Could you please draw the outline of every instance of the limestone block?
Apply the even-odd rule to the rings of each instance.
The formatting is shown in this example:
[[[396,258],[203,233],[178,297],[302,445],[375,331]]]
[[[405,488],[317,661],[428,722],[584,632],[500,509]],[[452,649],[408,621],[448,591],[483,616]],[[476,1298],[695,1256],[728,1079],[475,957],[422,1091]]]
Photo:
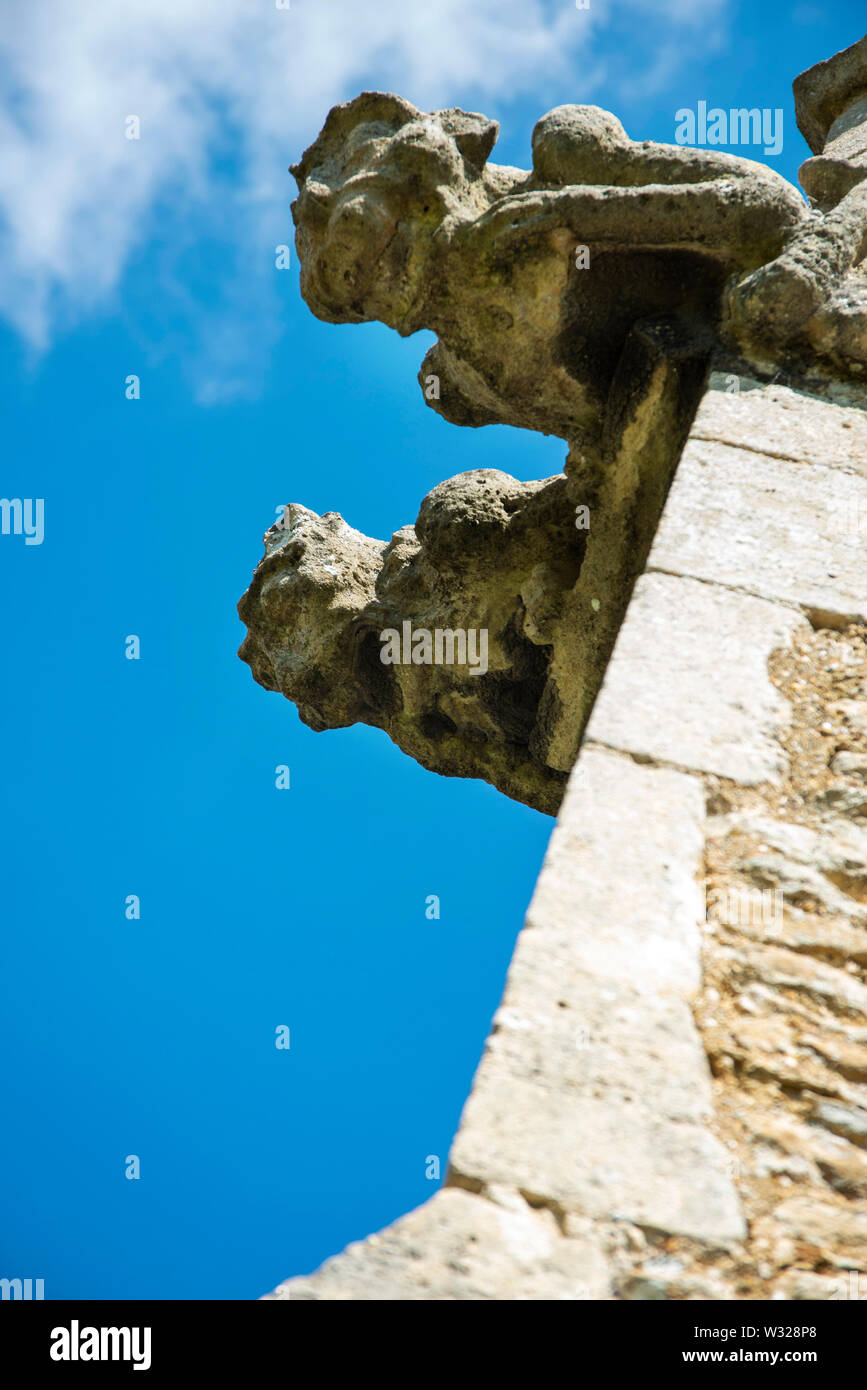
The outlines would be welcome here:
[[[785,763],[775,732],[788,719],[788,706],[770,682],[766,664],[772,651],[788,643],[803,620],[794,610],[696,580],[651,572],[639,579],[587,730],[587,740],[636,755],[726,777],[747,784],[779,780]]]
[[[382,1232],[354,1244],[325,1263],[313,1276],[295,1278],[279,1286],[269,1299],[353,1301],[564,1300],[600,1299],[609,1296],[610,1279],[600,1244],[587,1229],[572,1237],[563,1236],[551,1211],[533,1209],[517,1192],[504,1192],[493,1201],[457,1188],[447,1188]]]
[[[737,1198],[727,1173],[725,1153],[705,1128],[711,1112],[710,1076],[688,1004],[699,978],[699,918],[704,912],[697,881],[702,849],[703,791],[697,780],[679,773],[643,767],[600,750],[586,750],[571,783],[508,978],[505,995],[451,1154],[451,1171],[463,1181],[486,1184],[512,1181],[535,1198],[600,1219],[614,1218],[724,1246],[743,1237],[744,1229]]]
[[[865,447],[863,478],[813,464],[794,464],[740,447],[692,439],[683,454],[650,554],[649,567],[743,589],[764,597],[859,621],[867,617],[867,451]]]
[[[852,388],[852,400],[862,399],[862,409],[838,404],[779,385],[762,385],[748,378],[733,378],[715,375],[697,413],[692,430],[692,439],[712,440],[784,459],[788,459],[856,472],[867,479],[867,390]],[[737,391],[724,389],[736,381],[740,383]]]

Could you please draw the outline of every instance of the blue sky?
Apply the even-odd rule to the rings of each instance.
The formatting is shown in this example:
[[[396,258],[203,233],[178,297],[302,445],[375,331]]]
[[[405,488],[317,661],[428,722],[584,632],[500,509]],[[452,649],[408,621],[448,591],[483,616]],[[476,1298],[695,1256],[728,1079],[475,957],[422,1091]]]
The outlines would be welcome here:
[[[864,7],[681,0],[591,0],[590,12],[538,0],[365,4],[295,0],[288,12],[255,0],[156,0],[136,6],[0,3],[0,140],[9,152],[0,177],[0,387],[4,417],[3,497],[45,498],[44,544],[0,535],[3,609],[5,927],[0,948],[3,1034],[0,1277],[45,1278],[46,1298],[253,1298],[425,1200],[437,1186],[425,1176],[428,1155],[446,1158],[553,823],[483,785],[428,774],[372,729],[312,734],[288,702],[257,687],[235,653],[244,633],[234,609],[261,554],[260,537],[285,501],[339,512],[366,534],[383,537],[415,518],[421,497],[446,475],[492,466],[529,480],[561,470],[563,443],[501,428],[457,430],[425,408],[414,376],[430,337],[403,340],[378,325],[335,327],[316,322],[298,296],[297,268],[275,270],[274,246],[291,241],[289,165],[318,131],[330,105],[366,87],[394,88],[421,106],[464,105],[502,120],[497,161],[526,165],[534,120],[562,101],[592,102],[616,111],[633,137],[673,140],[677,109],[698,104],[784,108],[786,141],[773,166],[792,179],[808,152],[793,122],[790,81],[800,70],[862,36]],[[128,114],[141,117],[141,141],[123,139]],[[291,790],[275,789],[276,765],[291,766]],[[126,895],[141,896],[141,920],[125,919]],[[141,660],[124,659],[127,635],[141,637]],[[125,378],[141,377],[141,400],[125,400]],[[440,920],[425,917],[427,895],[441,897]],[[141,1178],[124,1177],[129,1154],[140,1156]],[[290,1050],[275,1048],[277,1026],[290,1027]]]

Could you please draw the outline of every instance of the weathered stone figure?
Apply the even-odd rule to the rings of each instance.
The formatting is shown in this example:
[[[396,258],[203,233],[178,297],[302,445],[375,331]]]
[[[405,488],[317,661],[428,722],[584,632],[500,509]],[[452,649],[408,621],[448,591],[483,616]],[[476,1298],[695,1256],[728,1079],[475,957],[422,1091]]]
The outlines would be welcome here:
[[[860,377],[867,369],[867,274],[864,267],[867,238],[867,36],[858,43],[800,75],[794,86],[799,127],[815,155],[801,167],[800,178],[816,210],[803,221],[779,258],[744,279],[733,289],[730,330],[746,344],[773,354],[786,346],[792,355],[815,354],[843,371]]]
[[[630,140],[614,115],[592,106],[563,106],[543,117],[533,131],[533,172],[487,164],[499,127],[482,116],[456,110],[424,114],[398,97],[367,92],[331,112],[321,135],[294,168],[301,192],[294,206],[304,299],[317,316],[331,322],[382,321],[405,335],[426,327],[441,338],[424,363],[421,378],[439,377],[440,395],[427,395],[432,406],[457,424],[507,423],[558,434],[574,443],[596,440],[612,377],[629,331],[640,319],[669,315],[713,323],[718,316],[722,281],[731,271],[759,266],[776,255],[806,214],[802,198],[783,179],[762,165],[723,154]]]
[[[536,126],[531,173],[488,164],[496,125],[456,109],[424,115],[397,97],[368,93],[335,110],[295,170],[303,294],[314,313],[334,322],[380,319],[405,334],[425,326],[439,337],[420,372],[425,401],[455,423],[500,421],[561,435],[571,445],[563,476],[526,484],[489,469],[440,482],[387,545],[294,504],[266,536],[266,553],[239,608],[249,631],[241,653],[262,685],[286,694],[315,729],[369,721],[430,769],[486,778],[507,794],[552,812],[567,789],[498,1011],[450,1153],[445,1186],[414,1211],[270,1295],[293,1299],[864,1300],[867,1280],[867,388],[867,38],[795,81],[797,118],[814,154],[800,172],[809,203],[774,174],[746,160],[629,140],[614,117],[591,107],[559,107]],[[488,630],[487,669],[381,660],[383,633],[403,628]]]
[[[423,502],[416,527],[402,527],[388,545],[358,535],[335,513],[321,518],[296,505],[267,538],[267,553],[239,610],[250,631],[241,653],[259,682],[297,702],[302,718],[317,730],[363,721],[382,727],[423,765],[449,775],[480,776],[539,809],[555,812],[631,590],[644,559],[712,359],[773,371],[782,350],[858,374],[867,360],[867,290],[862,265],[867,209],[863,115],[867,54],[864,42],[799,79],[799,113],[813,147],[829,151],[805,165],[805,179],[827,210],[810,209],[796,189],[761,164],[720,153],[630,140],[616,117],[593,106],[561,106],[540,119],[533,133],[531,172],[487,162],[499,128],[484,116],[453,109],[424,114],[398,96],[370,92],[332,110],[319,137],[293,169],[300,191],[294,206],[303,296],[315,315],[333,323],[384,322],[405,336],[423,328],[439,335],[419,374],[426,403],[455,424],[505,423],[559,435],[571,445],[563,477],[526,485],[487,469],[441,483]],[[382,665],[380,633],[405,621],[427,629],[483,629],[490,642],[489,671],[473,679],[466,667]],[[576,507],[590,515],[589,528],[576,529]]]

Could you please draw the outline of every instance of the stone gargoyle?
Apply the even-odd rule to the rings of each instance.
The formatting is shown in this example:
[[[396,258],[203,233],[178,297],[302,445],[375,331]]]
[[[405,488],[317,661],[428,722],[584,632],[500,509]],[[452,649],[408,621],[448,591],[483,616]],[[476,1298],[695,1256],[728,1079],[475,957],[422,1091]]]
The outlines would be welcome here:
[[[778,254],[804,217],[803,199],[786,181],[764,166],[720,153],[629,140],[616,117],[593,106],[563,106],[549,113],[534,127],[532,172],[487,163],[499,126],[482,116],[455,110],[424,114],[397,96],[368,92],[331,112],[319,137],[293,169],[301,191],[294,207],[303,297],[316,316],[329,322],[381,321],[405,336],[423,328],[440,338],[421,366],[421,379],[438,378],[439,391],[427,391],[428,402],[455,425],[504,423],[556,434],[574,443],[596,441],[614,374],[628,334],[636,321],[670,315],[713,323],[719,316],[722,286],[732,271],[760,267]]]
[[[452,109],[425,114],[398,96],[369,92],[331,110],[322,132],[293,169],[300,191],[293,208],[303,296],[317,317],[335,323],[384,322],[405,336],[424,328],[438,335],[418,374],[426,403],[455,425],[505,423],[560,436],[571,446],[563,476],[527,484],[491,469],[466,473],[442,483],[424,499],[415,527],[403,526],[387,544],[361,535],[334,512],[321,517],[295,504],[265,536],[266,554],[238,608],[249,632],[240,652],[259,683],[296,701],[302,720],[318,731],[362,721],[381,728],[424,766],[448,775],[480,777],[539,810],[555,813],[635,577],[640,571],[712,361],[746,362],[752,371],[822,370],[823,360],[856,375],[867,361],[867,283],[862,268],[867,222],[867,161],[852,112],[867,116],[867,39],[797,80],[799,118],[816,156],[804,168],[815,206],[766,166],[722,153],[630,140],[615,116],[593,106],[561,106],[544,116],[533,131],[531,172],[488,163],[499,126],[481,115]],[[384,633],[485,632],[486,669],[404,653],[404,661],[385,661]]]

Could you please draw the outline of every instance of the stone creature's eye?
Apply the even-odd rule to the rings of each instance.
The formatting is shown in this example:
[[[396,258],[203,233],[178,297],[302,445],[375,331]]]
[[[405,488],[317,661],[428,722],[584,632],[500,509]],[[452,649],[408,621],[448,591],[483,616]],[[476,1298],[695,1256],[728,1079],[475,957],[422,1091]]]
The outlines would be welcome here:
[[[353,173],[381,162],[386,142],[379,140],[367,140],[355,149],[348,151],[342,166],[342,173],[344,178],[350,177]]]
[[[325,204],[332,198],[332,190],[330,186],[320,181],[310,179],[305,183],[304,190],[304,195],[305,199],[316,203]]]

